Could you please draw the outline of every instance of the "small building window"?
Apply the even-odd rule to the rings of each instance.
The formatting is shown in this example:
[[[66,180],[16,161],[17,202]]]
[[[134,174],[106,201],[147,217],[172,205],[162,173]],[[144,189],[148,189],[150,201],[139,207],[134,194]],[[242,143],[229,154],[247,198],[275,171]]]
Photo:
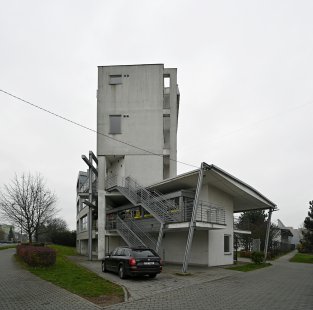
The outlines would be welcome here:
[[[115,85],[122,84],[122,75],[110,75],[109,78],[109,84],[111,85]]]
[[[170,76],[166,75],[164,77],[164,88],[169,88],[170,86]]]
[[[79,230],[83,231],[87,230],[87,224],[88,226],[87,222],[88,224],[87,220],[87,216],[85,216],[81,218],[81,229]]]
[[[109,115],[110,121],[110,126],[109,133],[112,134],[121,134],[121,115]]]
[[[229,254],[231,252],[230,249],[230,244],[231,236],[229,235],[224,235],[224,253]]]

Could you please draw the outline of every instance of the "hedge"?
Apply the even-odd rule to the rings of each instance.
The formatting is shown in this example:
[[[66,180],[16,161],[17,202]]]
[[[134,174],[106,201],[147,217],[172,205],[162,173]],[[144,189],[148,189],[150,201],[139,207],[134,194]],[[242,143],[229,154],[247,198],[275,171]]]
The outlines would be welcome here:
[[[261,264],[264,260],[264,254],[262,252],[256,251],[254,252],[252,252],[251,255],[251,260],[256,264]]]
[[[54,249],[42,246],[36,246],[29,244],[22,244],[17,246],[16,251],[17,255],[26,263],[31,266],[35,267],[40,266],[45,266],[43,267],[54,265],[56,261],[56,252]]]

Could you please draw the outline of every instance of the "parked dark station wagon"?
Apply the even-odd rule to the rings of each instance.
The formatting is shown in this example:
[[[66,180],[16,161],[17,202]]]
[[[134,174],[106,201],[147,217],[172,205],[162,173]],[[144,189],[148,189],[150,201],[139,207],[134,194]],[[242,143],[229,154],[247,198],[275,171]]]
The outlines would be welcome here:
[[[111,252],[102,262],[102,271],[105,272],[109,271],[117,273],[122,280],[128,276],[147,275],[152,278],[153,278],[162,271],[162,262],[158,254],[152,249],[140,247],[118,247]]]

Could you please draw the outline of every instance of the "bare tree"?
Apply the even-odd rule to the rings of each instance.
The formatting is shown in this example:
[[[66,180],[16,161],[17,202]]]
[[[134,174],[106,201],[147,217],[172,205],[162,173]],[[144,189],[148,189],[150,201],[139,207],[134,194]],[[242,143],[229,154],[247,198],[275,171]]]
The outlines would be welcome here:
[[[46,187],[43,177],[39,174],[35,176],[22,174],[19,178],[16,174],[10,185],[4,185],[4,190],[0,194],[0,211],[4,218],[22,228],[22,229],[28,236],[30,244],[33,240],[33,236],[38,231],[39,227],[55,216],[58,211],[56,208],[56,196],[48,189]]]

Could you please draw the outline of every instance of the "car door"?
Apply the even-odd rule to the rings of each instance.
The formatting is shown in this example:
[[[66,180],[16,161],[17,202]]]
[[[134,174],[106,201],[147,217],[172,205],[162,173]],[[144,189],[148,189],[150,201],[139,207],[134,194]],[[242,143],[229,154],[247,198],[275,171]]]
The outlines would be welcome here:
[[[114,268],[114,263],[113,263],[115,255],[116,255],[117,249],[114,249],[106,258],[105,260],[106,268],[109,271],[115,271]]]
[[[114,252],[111,260],[112,266],[112,271],[117,272],[118,272],[118,268],[121,256],[122,250],[122,248],[117,248]]]

